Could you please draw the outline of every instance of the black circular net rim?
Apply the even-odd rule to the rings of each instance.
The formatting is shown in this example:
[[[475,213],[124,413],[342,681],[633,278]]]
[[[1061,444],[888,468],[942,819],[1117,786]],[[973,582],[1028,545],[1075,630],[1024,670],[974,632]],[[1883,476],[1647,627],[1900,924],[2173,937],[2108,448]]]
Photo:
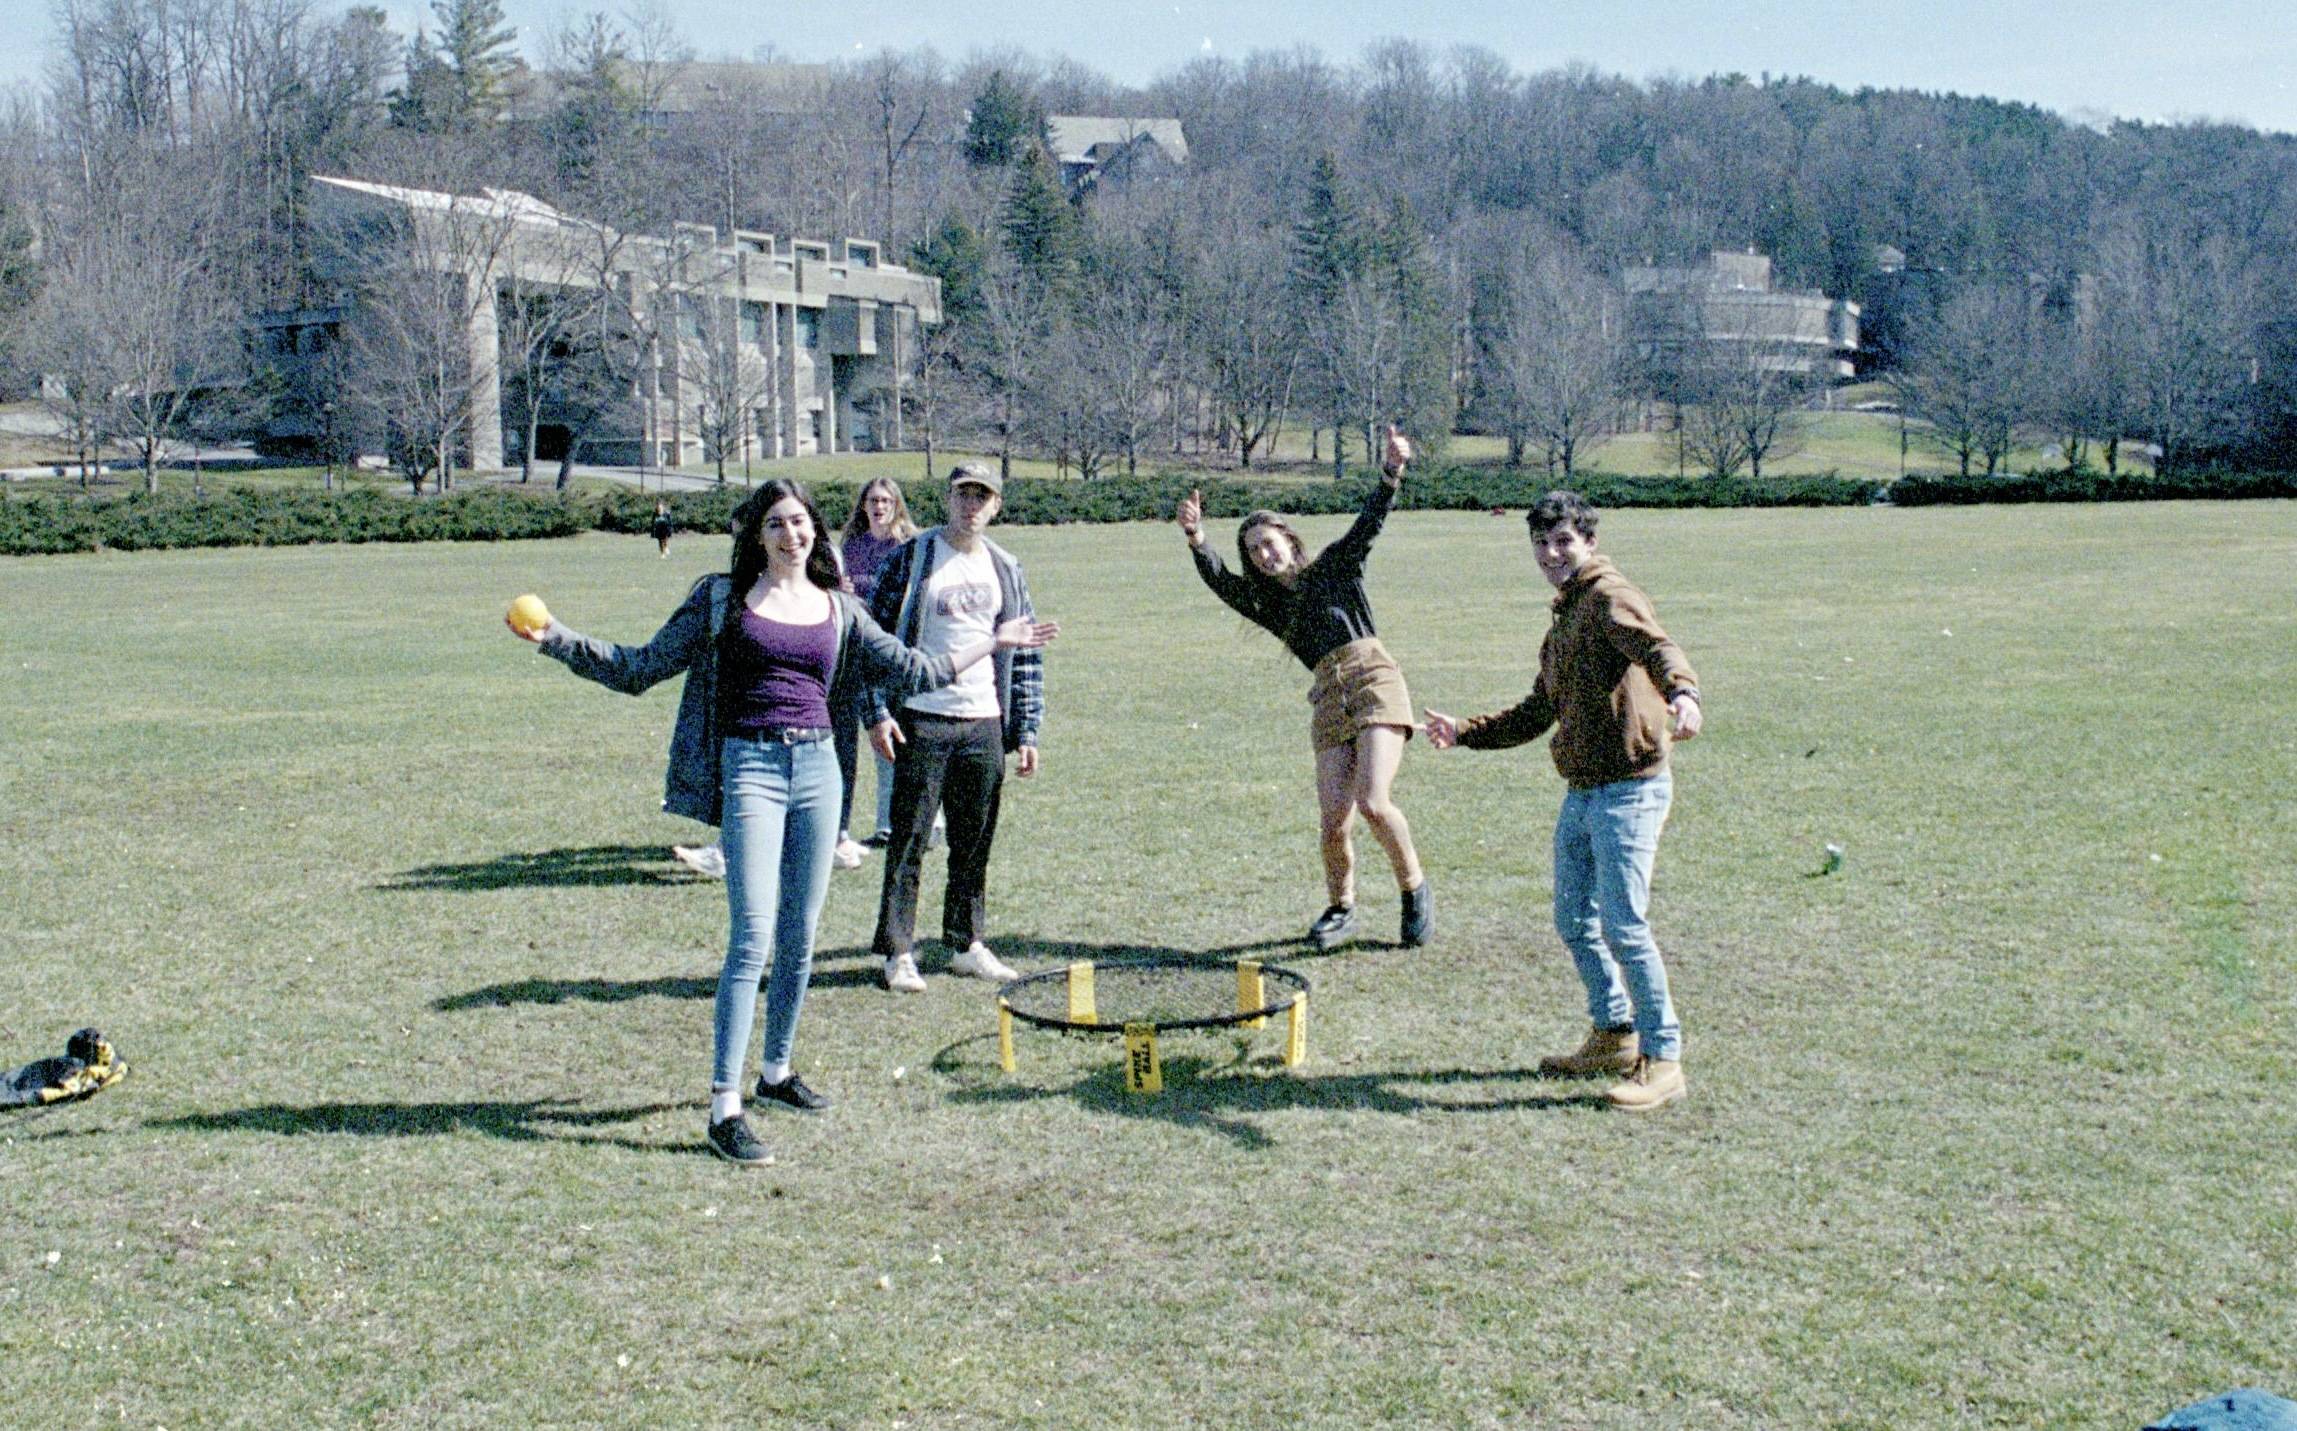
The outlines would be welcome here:
[[[1264,1001],[1263,1007],[1181,1018],[1113,1019],[1102,1017],[1091,1023],[1066,1018],[1068,969],[1066,965],[1019,978],[1001,987],[998,1003],[1015,1019],[1042,1028],[1085,1033],[1121,1033],[1129,1027],[1145,1026],[1157,1032],[1231,1027],[1286,1013],[1311,991],[1307,977],[1276,964],[1260,964]],[[1102,991],[1117,992],[1109,986],[1162,971],[1191,975],[1220,974],[1234,980],[1236,962],[1187,956],[1154,956],[1089,961],[1095,972],[1097,1004]],[[1041,986],[1053,986],[1055,1006],[1065,1011],[1057,1016],[1017,1004],[1015,996]]]

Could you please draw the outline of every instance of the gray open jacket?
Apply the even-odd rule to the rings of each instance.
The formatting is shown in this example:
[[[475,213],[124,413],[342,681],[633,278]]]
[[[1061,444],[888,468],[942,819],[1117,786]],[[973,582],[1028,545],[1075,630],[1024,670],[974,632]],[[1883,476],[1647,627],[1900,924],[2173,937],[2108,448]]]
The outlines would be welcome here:
[[[951,550],[939,527],[927,530],[894,550],[879,571],[870,614],[902,643],[915,643],[921,635],[923,614],[918,601],[927,579],[946,559]],[[1044,713],[1043,651],[1036,648],[999,649],[992,656],[994,683],[1002,719],[1002,744],[1007,753],[1037,744]],[[1036,619],[1026,580],[1016,559],[995,543],[982,538],[999,586],[999,606],[992,620],[999,625],[1017,618]],[[859,689],[863,722],[873,726],[884,721],[908,693],[887,682]]]
[[[670,744],[663,805],[666,811],[715,826],[723,823],[717,675],[720,637],[734,601],[730,575],[718,574],[700,579],[678,609],[644,646],[626,646],[585,637],[553,620],[539,640],[539,651],[565,663],[576,675],[635,696],[677,673],[688,672]],[[950,657],[917,651],[890,637],[850,594],[830,592],[838,627],[831,710],[853,699],[862,682],[909,693],[947,686],[956,674]]]

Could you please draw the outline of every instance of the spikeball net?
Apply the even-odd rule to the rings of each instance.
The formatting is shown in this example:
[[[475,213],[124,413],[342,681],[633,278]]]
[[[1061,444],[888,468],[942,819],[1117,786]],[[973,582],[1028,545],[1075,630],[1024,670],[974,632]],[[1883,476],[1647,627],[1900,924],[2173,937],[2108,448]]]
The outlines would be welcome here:
[[[1125,1069],[1129,1092],[1158,1093],[1163,1087],[1157,1040],[1160,1033],[1227,1028],[1259,1029],[1281,1015],[1287,1025],[1283,1064],[1294,1067],[1305,1059],[1308,979],[1292,970],[1254,960],[1225,961],[1177,955],[1080,962],[1013,980],[1001,988],[998,999],[999,1063],[1008,1074],[1016,1070],[1014,1023],[1078,1034],[1122,1034],[1126,1050]]]

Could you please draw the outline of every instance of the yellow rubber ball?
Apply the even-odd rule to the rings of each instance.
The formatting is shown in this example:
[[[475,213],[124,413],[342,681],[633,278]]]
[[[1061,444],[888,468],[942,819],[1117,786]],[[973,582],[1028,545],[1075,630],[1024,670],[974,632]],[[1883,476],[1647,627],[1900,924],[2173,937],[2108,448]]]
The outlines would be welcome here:
[[[508,619],[515,628],[524,633],[537,634],[547,629],[551,619],[548,609],[537,595],[529,593],[520,595],[511,603],[508,613]]]

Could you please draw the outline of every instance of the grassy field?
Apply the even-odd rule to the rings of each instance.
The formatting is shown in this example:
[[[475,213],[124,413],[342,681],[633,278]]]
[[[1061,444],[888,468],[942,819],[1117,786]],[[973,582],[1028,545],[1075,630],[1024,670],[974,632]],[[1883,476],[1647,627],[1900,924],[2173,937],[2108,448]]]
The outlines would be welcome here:
[[[761,1113],[777,1164],[745,1173],[699,1145],[724,899],[664,857],[695,828],[655,813],[674,688],[629,701],[578,681],[501,630],[504,600],[532,588],[577,628],[641,640],[725,544],[594,536],[561,543],[103,555],[0,562],[0,1051],[27,1060],[99,1022],[135,1066],[120,1089],[39,1118],[0,1113],[0,1406],[9,1425],[566,1424],[1735,1427],[2123,1426],[2245,1383],[2296,1391],[2297,1082],[2297,742],[2280,710],[2297,684],[2297,504],[1614,514],[1603,546],[1652,591],[1709,693],[1709,734],[1684,750],[1654,898],[1687,1029],[1688,1102],[1635,1120],[1532,1068],[1582,1032],[1579,988],[1546,923],[1546,838],[1559,788],[1544,751],[1409,753],[1400,789],[1440,895],[1436,943],[1409,954],[1378,938],[1322,959],[1291,943],[1319,906],[1302,671],[1198,588],[1169,526],[1008,532],[1065,636],[1051,659],[1045,776],[1011,788],[991,891],[1000,948],[1027,969],[1112,949],[1260,950],[1315,981],[1307,1064],[1281,1068],[1279,1032],[1168,1039],[1164,1096],[1127,1095],[1114,1046],[1023,1031],[1017,1075],[998,1071],[988,988],[938,975],[921,998],[880,993],[866,945],[877,867],[836,876],[798,1062],[839,1105],[821,1120]],[[1392,520],[1369,571],[1382,626],[1422,702],[1470,714],[1521,694],[1545,612],[1518,521],[1411,513]],[[1396,899],[1376,871],[1365,880],[1371,930],[1392,934]]]

